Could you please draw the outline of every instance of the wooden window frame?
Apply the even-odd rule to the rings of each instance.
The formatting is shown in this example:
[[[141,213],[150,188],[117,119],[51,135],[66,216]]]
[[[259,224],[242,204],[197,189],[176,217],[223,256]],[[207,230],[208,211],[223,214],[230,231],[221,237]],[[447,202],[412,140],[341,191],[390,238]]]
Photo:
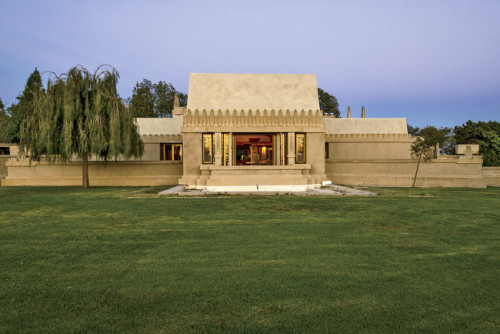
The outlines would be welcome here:
[[[160,146],[160,160],[163,161],[182,161],[183,159],[183,147],[182,143],[161,143]],[[175,159],[174,149],[175,145],[180,147],[180,159]],[[167,146],[170,146],[172,151],[172,159],[166,159],[167,155],[166,156]]]
[[[202,164],[214,164],[214,153],[215,149],[214,144],[214,134],[212,133],[202,133]],[[210,153],[211,157],[211,161],[209,162],[204,160],[205,156],[204,152],[205,144],[205,139],[206,137],[210,137],[211,143],[211,149]]]
[[[306,133],[295,133],[295,163],[298,164],[306,164],[307,158],[307,146]],[[298,143],[299,141],[299,137],[302,137],[303,139],[303,152],[304,150],[303,156],[303,160],[299,160],[299,153],[298,155],[299,147]]]

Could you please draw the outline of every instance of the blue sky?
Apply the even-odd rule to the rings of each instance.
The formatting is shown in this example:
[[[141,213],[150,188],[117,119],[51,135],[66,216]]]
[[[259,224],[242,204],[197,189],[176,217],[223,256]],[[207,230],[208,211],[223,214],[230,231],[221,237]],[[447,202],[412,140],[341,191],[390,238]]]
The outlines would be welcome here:
[[[454,126],[469,120],[500,120],[500,0],[440,0],[292,1],[188,1],[0,1],[0,97],[8,106],[22,90],[29,75],[37,65],[40,71],[64,72],[73,65],[80,64],[91,70],[104,63],[113,65],[120,73],[119,91],[122,97],[129,97],[136,82],[145,78],[170,82],[179,90],[187,92],[189,73],[313,73],[317,75],[318,85],[338,98],[343,118],[349,104],[355,117],[359,117],[362,104],[366,107],[367,117],[405,117],[413,126]]]

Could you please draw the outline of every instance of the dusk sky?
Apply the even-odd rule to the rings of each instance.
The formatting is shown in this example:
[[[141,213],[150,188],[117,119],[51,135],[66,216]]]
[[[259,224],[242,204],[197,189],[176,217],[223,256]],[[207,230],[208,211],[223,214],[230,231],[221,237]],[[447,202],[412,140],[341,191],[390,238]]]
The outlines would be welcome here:
[[[406,117],[409,124],[416,126],[455,126],[470,120],[500,120],[500,0],[316,1],[101,1],[14,1],[0,0],[0,97],[6,106],[11,104],[22,91],[28,77],[36,66],[41,71],[65,72],[73,65],[80,64],[91,70],[104,63],[113,65],[120,73],[119,92],[122,97],[129,97],[136,82],[145,78],[170,82],[179,90],[187,93],[189,73],[312,73],[317,75],[318,86],[338,97],[342,117],[346,117],[347,105],[351,106],[354,117],[360,117],[362,104],[366,109],[367,117]]]

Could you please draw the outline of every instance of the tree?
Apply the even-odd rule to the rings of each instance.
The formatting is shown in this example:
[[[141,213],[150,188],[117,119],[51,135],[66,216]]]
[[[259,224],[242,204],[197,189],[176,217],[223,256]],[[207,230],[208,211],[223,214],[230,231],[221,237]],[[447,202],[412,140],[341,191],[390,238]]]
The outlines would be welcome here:
[[[418,127],[414,127],[408,124],[407,123],[407,128],[408,134],[412,135],[413,136],[417,136],[420,130],[420,128]]]
[[[12,137],[11,141],[18,143],[20,140],[20,130],[21,124],[24,118],[26,118],[35,96],[39,91],[42,95],[44,92],[41,76],[39,71],[35,67],[35,69],[28,79],[22,94],[17,97],[18,102],[16,104],[12,104],[8,109],[9,114],[10,113],[13,130]]]
[[[130,108],[134,117],[159,117],[155,110],[154,97],[154,87],[151,81],[144,79],[141,83],[137,82],[133,90],[133,94],[130,103]]]
[[[414,127],[410,125],[407,125],[408,133],[414,136],[420,136],[428,140],[431,139],[436,143],[434,144],[439,144],[440,150],[443,154],[453,154],[453,139],[451,135],[452,129],[445,127],[437,128],[434,126],[427,126],[421,129],[418,127]]]
[[[336,97],[326,92],[320,88],[318,88],[318,96],[319,100],[320,108],[323,112],[324,115],[339,117],[340,117],[339,105],[337,100]]]
[[[6,113],[2,100],[0,98],[0,143],[9,143],[13,140],[15,128],[11,118],[9,114]]]
[[[470,120],[460,126],[455,126],[454,131],[454,141],[458,144],[479,144],[479,151],[483,156],[483,166],[500,166],[500,122],[496,121],[482,122],[484,121],[474,122]]]
[[[46,93],[42,91],[41,86],[34,93],[34,98],[32,104],[28,110],[28,117],[24,118],[21,127],[20,153],[29,153],[31,159],[44,157],[51,163],[57,160],[64,162],[76,155],[82,159],[82,184],[84,189],[89,188],[88,171],[88,160],[91,155],[102,159],[140,157],[143,153],[143,146],[131,113],[120,98],[115,87],[119,76],[115,69],[106,65],[100,65],[93,74],[81,66],[71,68],[67,73],[48,80]]]
[[[141,83],[137,83],[134,88],[132,97],[130,100],[130,107],[135,117],[171,117],[174,104],[174,96],[177,95],[181,106],[185,106],[187,103],[187,95],[177,91],[173,85],[164,81],[160,81],[156,84],[152,84],[152,82],[144,78]]]
[[[418,137],[411,147],[411,152],[418,157],[418,160],[415,173],[413,182],[412,187],[415,187],[416,180],[418,175],[419,167],[422,159],[425,162],[429,161],[431,158],[426,154],[437,145],[435,144],[445,144],[447,134],[449,134],[451,130],[448,128],[444,128],[438,129],[433,126],[427,126],[417,132]]]

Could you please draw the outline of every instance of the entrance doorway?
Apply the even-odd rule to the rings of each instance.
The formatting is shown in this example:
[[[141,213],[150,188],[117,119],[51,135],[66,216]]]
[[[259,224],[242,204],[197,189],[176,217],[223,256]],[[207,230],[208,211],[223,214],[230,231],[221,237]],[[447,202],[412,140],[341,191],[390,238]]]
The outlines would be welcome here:
[[[274,143],[274,134],[233,134],[234,142],[234,147],[235,161],[236,165],[271,165],[275,164],[274,149],[273,151]]]

